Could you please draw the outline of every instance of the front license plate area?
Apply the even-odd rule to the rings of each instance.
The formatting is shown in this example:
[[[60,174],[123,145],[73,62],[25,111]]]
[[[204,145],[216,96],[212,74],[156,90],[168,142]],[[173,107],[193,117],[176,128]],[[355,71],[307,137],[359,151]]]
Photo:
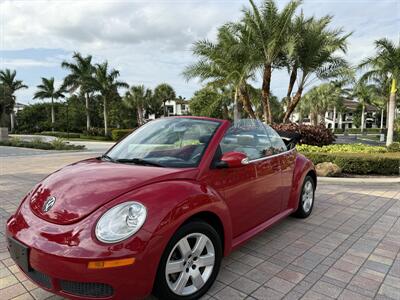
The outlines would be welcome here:
[[[25,271],[26,273],[30,271],[29,262],[29,248],[20,242],[10,237],[7,238],[9,252],[11,257],[19,267]]]

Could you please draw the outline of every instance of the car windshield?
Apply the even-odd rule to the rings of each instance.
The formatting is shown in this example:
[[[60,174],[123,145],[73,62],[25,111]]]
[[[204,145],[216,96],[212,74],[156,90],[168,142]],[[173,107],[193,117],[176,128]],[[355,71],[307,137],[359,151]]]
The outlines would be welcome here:
[[[110,160],[123,163],[132,163],[153,166],[182,168],[191,167],[197,167],[208,144],[214,134],[220,123],[216,121],[188,118],[165,118],[152,121],[143,126],[127,137],[108,152],[105,157]]]

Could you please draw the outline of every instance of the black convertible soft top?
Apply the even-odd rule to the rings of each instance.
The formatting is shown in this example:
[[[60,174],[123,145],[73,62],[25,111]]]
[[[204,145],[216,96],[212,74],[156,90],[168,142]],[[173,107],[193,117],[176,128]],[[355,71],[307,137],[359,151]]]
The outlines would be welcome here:
[[[299,143],[301,139],[301,134],[295,132],[281,131],[277,130],[277,132],[285,143],[288,149],[291,149],[295,147],[297,143]]]

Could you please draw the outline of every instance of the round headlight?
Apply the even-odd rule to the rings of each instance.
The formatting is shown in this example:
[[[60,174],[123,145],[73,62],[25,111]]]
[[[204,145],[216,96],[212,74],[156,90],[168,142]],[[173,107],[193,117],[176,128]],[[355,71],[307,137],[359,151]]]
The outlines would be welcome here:
[[[96,225],[95,234],[99,240],[105,243],[115,243],[126,239],[136,233],[141,227],[146,220],[147,212],[145,206],[137,202],[131,201],[122,203],[108,210],[99,220]]]

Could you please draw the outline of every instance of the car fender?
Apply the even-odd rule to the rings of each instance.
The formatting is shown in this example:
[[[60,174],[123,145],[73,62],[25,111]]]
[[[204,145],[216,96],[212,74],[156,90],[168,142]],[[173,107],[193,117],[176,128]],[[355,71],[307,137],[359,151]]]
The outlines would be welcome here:
[[[299,198],[304,180],[307,174],[311,171],[316,175],[315,170],[313,163],[302,154],[297,153],[295,163],[292,182],[291,195],[289,201],[289,207],[293,208],[295,212],[298,208],[299,202]]]

